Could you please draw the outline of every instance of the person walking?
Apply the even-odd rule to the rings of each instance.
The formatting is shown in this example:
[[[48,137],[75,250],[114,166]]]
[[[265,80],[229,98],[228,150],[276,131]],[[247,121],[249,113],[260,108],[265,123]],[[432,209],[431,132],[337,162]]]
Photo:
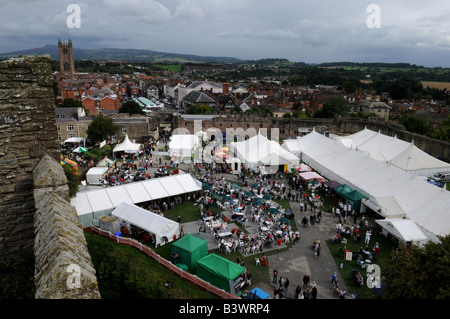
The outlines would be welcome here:
[[[337,281],[337,274],[335,271],[332,276],[331,283],[334,287]]]
[[[314,248],[315,253],[315,257],[321,256],[320,255],[320,251],[321,247],[320,246],[320,242],[316,242],[316,244]]]
[[[278,271],[275,267],[273,270],[273,279],[272,283],[275,284],[278,282]]]

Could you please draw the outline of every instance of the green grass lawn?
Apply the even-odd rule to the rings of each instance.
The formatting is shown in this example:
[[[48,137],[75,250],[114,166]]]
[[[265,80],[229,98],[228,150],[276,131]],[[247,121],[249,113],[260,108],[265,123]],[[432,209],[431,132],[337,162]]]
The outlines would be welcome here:
[[[120,245],[109,239],[93,233],[85,233],[89,251],[97,275],[98,285],[102,299],[212,299],[216,299],[217,297],[187,282],[180,278],[148,256],[136,249],[126,245]],[[165,287],[165,282],[170,282],[173,287],[169,289]]]
[[[362,240],[359,244],[355,243],[349,238],[346,244],[335,244],[330,241],[332,240],[327,240],[328,247],[338,267],[339,267],[342,262],[344,267],[339,269],[339,270],[345,282],[347,288],[347,292],[352,293],[356,293],[358,299],[369,299],[378,298],[374,290],[369,288],[365,285],[361,287],[357,286],[350,278],[351,270],[356,269],[360,272],[364,279],[366,278],[366,270],[361,268],[357,263],[356,260],[348,261],[344,260],[344,258],[339,257],[339,248],[350,249],[352,252],[365,247],[364,241],[365,235],[365,231],[362,231],[361,236]],[[375,264],[379,265],[381,270],[381,276],[383,276],[383,269],[386,264],[386,261],[390,258],[392,250],[394,247],[392,243],[383,235],[375,231],[373,231],[368,249],[372,249],[375,243],[378,242],[380,246],[380,252],[377,257]]]
[[[163,212],[164,217],[174,220],[176,220],[180,215],[181,219],[182,224],[183,223],[195,221],[199,220],[198,205],[194,205],[194,202],[185,202],[174,207],[168,210]],[[212,214],[216,214],[216,213],[221,211],[220,207],[214,206],[209,206],[209,210]],[[204,208],[204,214],[206,211]]]

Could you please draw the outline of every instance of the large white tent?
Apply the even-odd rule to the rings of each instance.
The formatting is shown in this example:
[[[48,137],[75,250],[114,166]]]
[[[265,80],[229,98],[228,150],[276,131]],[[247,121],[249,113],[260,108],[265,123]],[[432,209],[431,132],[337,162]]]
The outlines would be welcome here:
[[[313,131],[307,135],[297,139],[298,146],[302,151],[301,156],[302,160],[328,179],[337,181],[359,191],[369,198],[374,198],[378,201],[379,207],[384,207],[386,216],[393,214],[394,207],[396,215],[400,209],[404,212],[406,218],[417,224],[426,234],[431,239],[437,241],[437,236],[444,236],[450,234],[450,192],[430,184],[425,181],[416,178],[412,175],[397,167],[381,161],[376,160],[365,153],[348,148],[338,142]],[[391,199],[382,199],[392,197]]]
[[[162,199],[187,193],[198,191],[202,190],[202,184],[189,174],[178,174],[169,176],[134,182],[126,184],[79,192],[71,199],[71,203],[76,209],[78,215],[83,227],[90,226],[93,220],[102,215],[108,215],[113,209],[117,207],[123,202],[131,204],[137,204],[153,200]]]
[[[200,140],[198,135],[192,134],[179,134],[177,135],[171,135],[169,143],[169,155],[174,157],[185,158],[190,159],[192,154],[193,149],[199,146]]]
[[[138,153],[142,146],[141,144],[131,142],[129,139],[127,134],[126,134],[123,142],[119,144],[117,144],[113,150],[113,153],[117,152],[134,153]]]
[[[438,172],[450,172],[450,164],[440,160],[430,155],[416,147],[413,142],[410,143],[399,139],[395,137],[391,137],[365,128],[364,130],[348,136],[333,136],[334,139],[348,148],[356,150],[365,153],[370,157],[390,164],[408,172],[416,176],[431,176]]]
[[[259,133],[258,134],[244,141],[230,143],[230,151],[238,157],[244,165],[244,166],[255,170],[257,167],[262,165],[269,166],[275,166],[288,164],[293,165],[299,165],[299,158],[287,150],[281,147],[279,143],[270,140]]]
[[[149,211],[132,204],[122,203],[112,211],[111,215],[118,218],[122,221],[140,228],[155,236],[155,245],[158,246],[165,244],[167,238],[168,242],[172,241],[174,236],[179,239],[180,231],[180,224],[176,222],[152,212]]]

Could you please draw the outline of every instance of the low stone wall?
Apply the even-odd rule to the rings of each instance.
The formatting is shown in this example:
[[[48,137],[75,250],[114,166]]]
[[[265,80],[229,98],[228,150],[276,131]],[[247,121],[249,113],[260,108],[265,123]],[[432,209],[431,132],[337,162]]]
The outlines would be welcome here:
[[[35,239],[34,243],[35,263],[35,282],[36,290],[35,299],[99,299],[100,295],[95,274],[84,233],[78,218],[75,207],[70,206],[67,180],[61,164],[48,155],[45,154],[33,172],[34,186],[34,198],[36,205],[36,212],[34,216],[34,227]]]

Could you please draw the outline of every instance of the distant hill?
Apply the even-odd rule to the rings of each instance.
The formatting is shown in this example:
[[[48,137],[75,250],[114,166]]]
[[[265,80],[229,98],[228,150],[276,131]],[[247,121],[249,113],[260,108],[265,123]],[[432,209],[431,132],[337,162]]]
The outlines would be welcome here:
[[[232,63],[241,62],[242,60],[232,57],[223,57],[203,56],[184,54],[160,52],[151,50],[125,49],[110,48],[86,49],[74,48],[74,60],[84,60],[103,61],[108,60],[130,62],[145,62],[152,63],[156,62],[161,63],[184,63],[188,62],[201,63]],[[38,55],[49,54],[54,60],[59,60],[59,53],[57,45],[47,45],[43,47],[4,53],[0,53],[0,58],[7,58],[16,57],[19,55]]]

